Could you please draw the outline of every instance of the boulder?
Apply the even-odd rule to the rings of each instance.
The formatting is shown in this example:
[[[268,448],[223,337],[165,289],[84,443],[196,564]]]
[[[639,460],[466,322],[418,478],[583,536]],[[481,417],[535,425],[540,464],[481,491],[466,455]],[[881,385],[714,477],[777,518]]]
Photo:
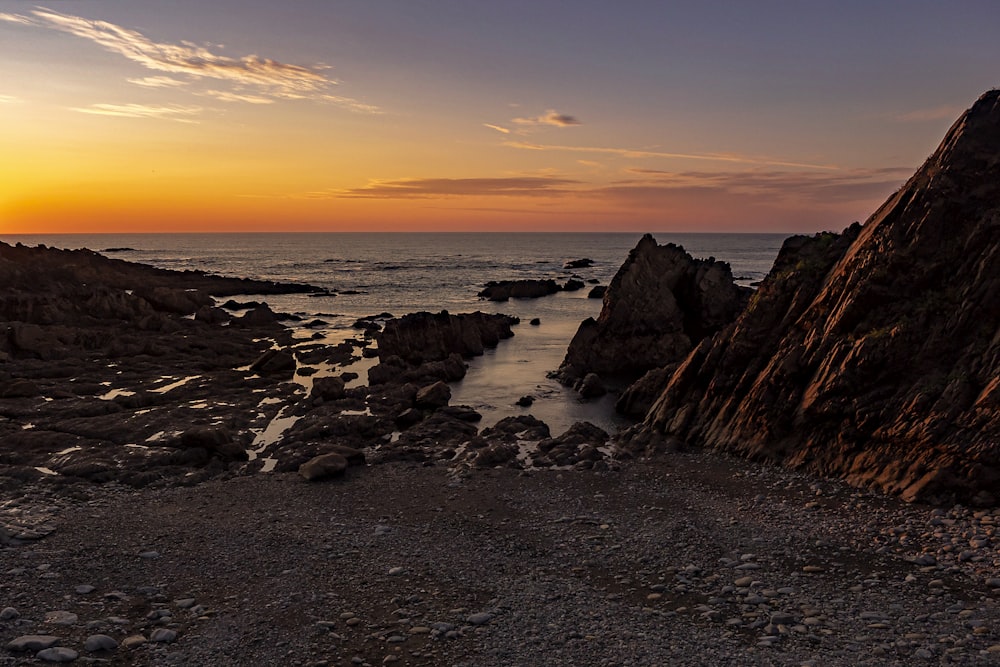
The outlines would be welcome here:
[[[398,356],[408,364],[416,366],[426,362],[444,360],[455,354],[465,357],[482,355],[485,348],[495,347],[500,340],[512,337],[511,325],[517,323],[518,319],[500,314],[488,314],[480,312],[453,315],[443,310],[439,313],[419,312],[388,320],[378,336],[378,357],[384,363],[388,357]]]
[[[570,344],[557,376],[568,385],[592,372],[605,377],[633,380],[649,370],[679,361],[702,339],[715,333],[734,320],[747,303],[749,291],[736,285],[728,264],[714,259],[695,259],[675,244],[658,245],[652,236],[648,234],[642,237],[608,287],[598,319],[589,318],[582,323]]]
[[[451,398],[451,391],[449,386],[443,381],[439,381],[431,385],[419,389],[416,395],[415,404],[418,408],[431,410],[446,406]]]
[[[570,278],[567,282],[562,285],[561,290],[564,291],[577,291],[585,287],[585,283],[581,280]]]
[[[604,395],[608,392],[601,381],[600,377],[595,373],[588,373],[574,385],[574,389],[584,398],[596,398]]]
[[[571,260],[564,263],[564,269],[568,269],[570,270],[584,268],[588,268],[594,265],[594,261],[589,258],[580,258],[582,259]]]
[[[250,365],[249,371],[262,374],[275,374],[292,373],[296,367],[296,360],[292,355],[285,351],[274,349],[269,349]]]
[[[772,269],[742,315],[726,331],[699,344],[677,368],[640,426],[623,437],[621,445],[628,450],[657,448],[657,442],[681,441],[840,477],[857,486],[872,486],[914,501],[996,503],[1000,479],[1000,272],[1000,90],[987,92],[952,126],[942,143],[917,172],[862,225],[854,224],[841,235],[827,233],[786,240]]]
[[[344,398],[346,394],[344,380],[340,377],[332,376],[326,377],[318,377],[313,380],[313,386],[310,395],[310,399],[320,399],[324,401],[329,401],[338,400]]]
[[[308,481],[314,481],[343,475],[349,466],[349,460],[339,453],[327,453],[313,458],[300,466],[298,470],[299,475]]]
[[[608,287],[600,285],[594,285],[588,293],[588,298],[595,299],[603,299]]]

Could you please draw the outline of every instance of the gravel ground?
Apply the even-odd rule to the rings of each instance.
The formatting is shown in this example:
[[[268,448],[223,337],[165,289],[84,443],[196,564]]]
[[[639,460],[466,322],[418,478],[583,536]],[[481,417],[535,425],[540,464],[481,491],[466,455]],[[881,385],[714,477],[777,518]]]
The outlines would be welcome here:
[[[113,486],[34,490],[0,504],[0,523],[8,526],[0,561],[0,664],[36,664],[44,660],[100,661],[113,665],[740,665],[1000,665],[1000,511],[904,505],[888,498],[783,470],[691,451],[650,462],[632,462],[616,472],[483,470],[459,471],[397,463],[353,469],[345,479],[309,484],[294,475],[262,474],[169,489],[135,491]]]

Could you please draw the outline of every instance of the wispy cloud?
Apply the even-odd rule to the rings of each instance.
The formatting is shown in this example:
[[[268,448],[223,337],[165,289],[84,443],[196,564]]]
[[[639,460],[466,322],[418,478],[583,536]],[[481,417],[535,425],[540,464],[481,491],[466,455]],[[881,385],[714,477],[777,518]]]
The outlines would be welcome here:
[[[896,115],[894,119],[905,122],[921,122],[947,120],[952,120],[957,118],[964,111],[964,107],[948,105],[938,107],[919,109]]]
[[[28,16],[5,14],[3,20],[52,29],[91,41],[105,49],[153,71],[187,77],[192,80],[215,80],[232,85],[231,94],[287,100],[309,99],[338,105],[354,111],[378,112],[376,107],[348,97],[331,94],[338,82],[326,75],[327,66],[316,65],[311,67],[285,63],[256,55],[233,57],[213,52],[208,48],[184,41],[179,43],[155,42],[140,32],[108,22],[64,14],[44,8],[35,8]],[[149,77],[131,81],[145,86],[168,85],[165,80],[173,77]]]
[[[818,206],[868,200],[883,197],[904,182],[913,171],[913,167],[890,167],[886,168],[840,170],[834,173],[823,173],[804,171],[760,170],[712,172],[689,171],[678,172],[650,169],[628,169],[637,178],[620,181],[595,189],[593,193],[617,199],[654,201],[658,199],[667,199],[682,193],[739,197],[749,200],[780,202],[812,202]]]
[[[835,165],[804,163],[765,157],[710,153],[703,154],[670,152],[640,149],[632,149],[608,147],[594,147],[538,144],[520,141],[506,141],[503,145],[523,150],[568,152],[598,154],[608,154],[628,158],[640,159],[647,158],[666,158],[692,160],[698,160],[796,168],[831,170],[838,169]]]
[[[95,104],[88,107],[73,108],[73,111],[89,114],[119,117],[142,118],[158,118],[190,123],[197,122],[190,117],[198,115],[202,111],[201,107],[172,105],[166,106],[158,106],[135,104],[118,105],[114,104]]]
[[[275,102],[273,98],[256,95],[241,94],[232,92],[216,90],[207,90],[204,94],[224,102],[238,102],[254,104],[271,104]]]
[[[6,95],[0,95],[0,104],[11,104],[18,103],[22,101],[20,98],[14,96]]]
[[[501,133],[506,134],[510,134],[511,130],[507,128],[501,126],[488,123],[483,123],[483,126]]]
[[[183,86],[187,84],[187,82],[166,76],[152,76],[141,78],[129,78],[127,81],[136,85],[152,88],[165,88]]]
[[[571,115],[560,113],[554,110],[550,109],[545,114],[535,117],[526,118],[522,117],[511,119],[513,123],[524,126],[532,126],[547,125],[561,127],[577,126],[583,124],[577,118]]]
[[[571,179],[552,177],[510,177],[506,178],[466,178],[462,179],[440,178],[404,179],[389,181],[375,181],[364,187],[334,192],[325,193],[325,197],[384,199],[455,197],[474,196],[502,196],[523,197],[552,196],[568,193],[570,187],[581,183]]]
[[[21,15],[0,12],[0,21],[25,25],[33,25],[33,21],[29,17]]]

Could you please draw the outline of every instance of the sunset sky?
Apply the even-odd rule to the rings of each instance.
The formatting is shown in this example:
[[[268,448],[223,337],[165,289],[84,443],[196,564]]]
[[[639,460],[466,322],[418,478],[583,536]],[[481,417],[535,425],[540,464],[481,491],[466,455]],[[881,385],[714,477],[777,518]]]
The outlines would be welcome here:
[[[1000,2],[920,0],[703,2],[402,0],[169,0],[54,0],[46,4],[0,0],[0,233],[209,231],[506,230],[609,231],[814,231],[840,228],[871,213],[934,149],[954,119],[984,91],[1000,85]]]

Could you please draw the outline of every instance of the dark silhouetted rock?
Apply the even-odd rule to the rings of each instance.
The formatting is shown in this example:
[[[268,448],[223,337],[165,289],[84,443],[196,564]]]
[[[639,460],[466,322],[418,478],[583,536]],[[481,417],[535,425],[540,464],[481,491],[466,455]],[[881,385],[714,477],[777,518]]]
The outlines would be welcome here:
[[[382,332],[378,336],[378,357],[384,362],[388,357],[397,356],[412,365],[419,365],[425,362],[443,360],[454,354],[469,357],[483,354],[485,348],[496,346],[500,340],[514,336],[510,326],[519,320],[505,315],[476,312],[456,315],[443,311],[438,313],[419,312],[388,320]]]
[[[317,398],[326,401],[338,400],[344,398],[346,394],[345,389],[345,382],[341,377],[331,376],[326,377],[318,377],[313,380],[313,386],[310,394],[310,398],[315,399]]]
[[[526,395],[521,397],[516,401],[515,405],[522,407],[529,407],[533,404],[535,399],[528,395]]]
[[[594,265],[594,261],[589,258],[582,258],[574,260],[567,261],[564,265],[563,269],[575,269],[586,268],[590,267]]]
[[[854,485],[876,487],[910,500],[996,504],[1000,495],[1000,263],[1000,91],[990,91],[953,125],[938,149],[902,188],[890,197],[862,227],[855,224],[844,233],[790,238],[744,313],[726,332],[703,342],[681,363],[641,426],[627,433],[621,444],[628,449],[654,448],[673,440],[781,462],[801,469],[842,477]]]
[[[642,420],[663,391],[677,366],[677,363],[664,367],[651,370],[624,390],[616,402],[615,409],[619,413],[637,420]]]
[[[577,291],[585,287],[585,283],[581,280],[571,278],[561,287],[562,291]]]
[[[451,398],[451,391],[449,386],[443,381],[439,381],[431,385],[422,388],[416,393],[415,403],[416,407],[424,409],[436,409],[447,405]]]
[[[296,367],[296,362],[294,357],[290,354],[284,351],[275,349],[270,349],[265,352],[255,361],[251,365],[249,370],[253,372],[264,374],[270,374],[291,373]]]
[[[746,304],[748,291],[734,284],[729,264],[720,261],[694,259],[680,247],[672,244],[659,246],[648,233],[639,241],[608,287],[601,313],[596,320],[589,318],[582,323],[570,344],[559,372],[564,382],[571,383],[593,371],[603,377],[634,379],[647,371],[682,359],[697,342],[721,329],[734,320]]]
[[[541,322],[540,318],[532,318],[529,322],[530,325],[534,326],[538,326],[542,323]]]
[[[584,398],[595,398],[605,395],[607,391],[598,375],[594,373],[589,373],[574,385],[574,389]]]
[[[478,295],[491,301],[503,302],[513,298],[538,298],[550,295],[560,291],[560,286],[552,279],[522,279],[520,280],[498,281],[490,281]]]
[[[588,293],[588,298],[597,299],[603,299],[606,292],[607,288],[606,286],[596,285]]]

